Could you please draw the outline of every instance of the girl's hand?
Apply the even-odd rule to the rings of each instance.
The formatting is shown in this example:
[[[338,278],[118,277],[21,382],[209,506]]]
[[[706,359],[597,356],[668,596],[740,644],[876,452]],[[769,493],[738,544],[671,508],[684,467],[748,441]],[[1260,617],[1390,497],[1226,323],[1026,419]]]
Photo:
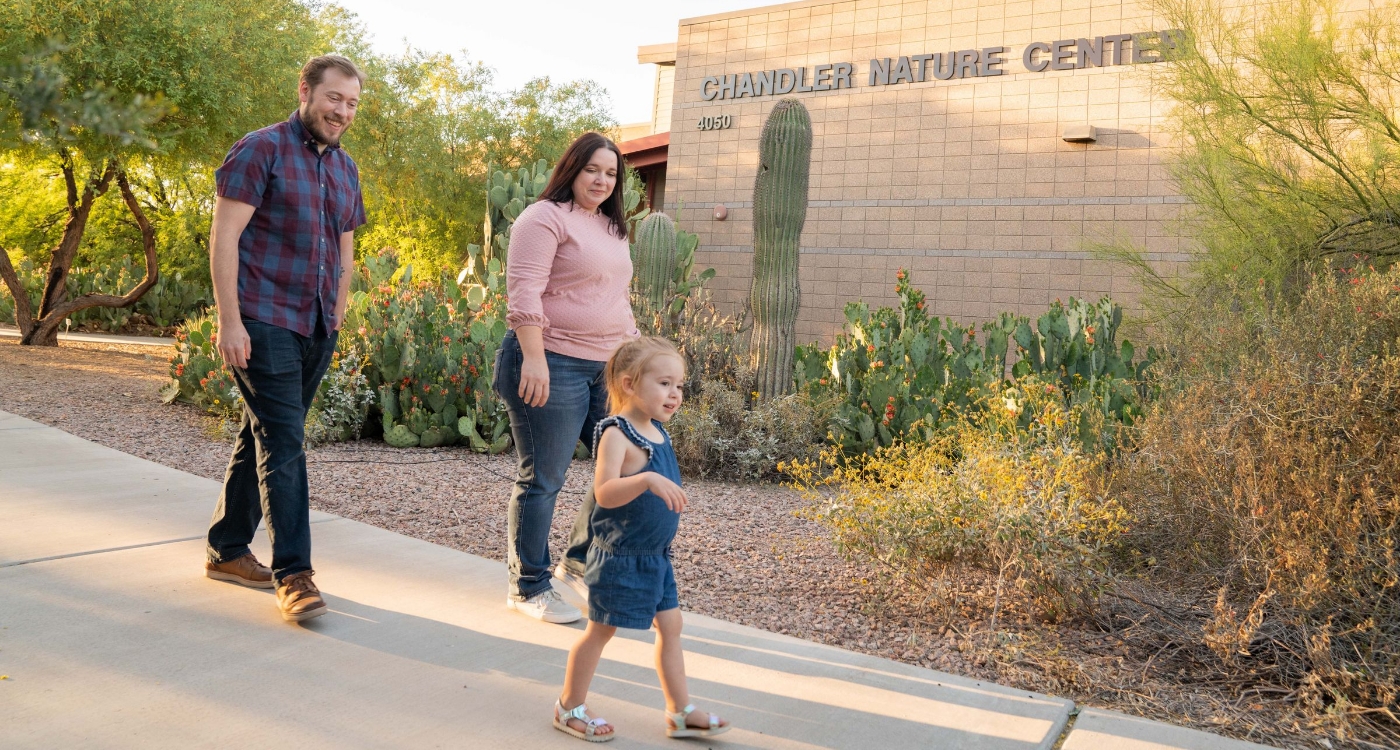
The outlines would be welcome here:
[[[685,510],[688,500],[681,487],[664,476],[655,472],[649,472],[647,476],[647,487],[664,501],[669,509],[679,514]]]
[[[550,375],[547,361],[544,357],[532,358],[527,355],[522,358],[518,395],[528,406],[539,407],[545,405],[549,397],[549,387]]]

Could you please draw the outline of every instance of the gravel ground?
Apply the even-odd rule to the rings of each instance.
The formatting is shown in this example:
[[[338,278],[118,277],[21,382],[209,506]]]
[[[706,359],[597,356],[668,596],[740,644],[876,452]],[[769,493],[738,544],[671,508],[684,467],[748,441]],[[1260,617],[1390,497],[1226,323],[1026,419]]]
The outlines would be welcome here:
[[[988,634],[992,581],[977,571],[960,572],[938,603],[877,583],[873,569],[842,559],[824,528],[795,514],[804,501],[788,488],[697,481],[686,483],[691,503],[675,543],[677,575],[684,609],[745,625],[1025,689],[1046,692],[1147,717],[1290,747],[1320,746],[1276,706],[1242,703],[1226,691],[1176,682],[1160,668],[1149,672],[1156,656],[1130,646],[1110,628],[1051,626],[1037,622],[1018,601],[1004,602],[997,634]],[[222,479],[230,448],[220,424],[189,406],[161,404],[157,393],[169,376],[164,351],[152,348],[66,343],[55,349],[22,347],[0,339],[0,408],[110,447],[207,478]],[[312,507],[499,561],[505,559],[505,510],[514,463],[513,455],[489,457],[458,448],[397,450],[381,443],[348,443],[308,451]],[[557,559],[593,470],[591,462],[574,462],[560,497],[551,540]]]

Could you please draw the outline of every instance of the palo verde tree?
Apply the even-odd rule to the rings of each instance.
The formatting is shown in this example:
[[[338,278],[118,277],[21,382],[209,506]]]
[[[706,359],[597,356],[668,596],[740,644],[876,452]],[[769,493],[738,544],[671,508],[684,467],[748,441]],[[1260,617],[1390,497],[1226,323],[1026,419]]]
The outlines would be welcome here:
[[[1228,294],[1237,301],[1295,298],[1316,264],[1334,257],[1353,264],[1356,256],[1381,265],[1400,259],[1400,27],[1400,8],[1391,2],[1345,11],[1333,0],[1237,5],[1214,0],[1153,0],[1150,4],[1166,24],[1185,32],[1169,64],[1153,67],[1153,87],[1174,103],[1170,120],[1180,150],[1172,169],[1183,193],[1192,200],[1181,229],[1195,242],[1187,283],[1155,277],[1139,253],[1109,250],[1136,265],[1150,285],[1182,302]]]
[[[13,297],[24,344],[55,345],[58,327],[71,313],[93,306],[132,305],[157,280],[155,230],[132,183],[135,169],[151,180],[216,163],[236,138],[285,116],[295,105],[294,92],[300,65],[318,50],[323,36],[309,8],[295,0],[53,0],[44,3],[0,0],[0,63],[9,61],[0,93],[0,132],[14,135],[5,146],[12,160],[53,165],[66,193],[66,215],[60,239],[51,251],[39,310],[33,310],[10,261],[8,248],[0,248],[0,269]],[[66,279],[79,253],[94,205],[115,185],[141,234],[147,272],[135,288],[121,295],[96,293],[69,300]]]

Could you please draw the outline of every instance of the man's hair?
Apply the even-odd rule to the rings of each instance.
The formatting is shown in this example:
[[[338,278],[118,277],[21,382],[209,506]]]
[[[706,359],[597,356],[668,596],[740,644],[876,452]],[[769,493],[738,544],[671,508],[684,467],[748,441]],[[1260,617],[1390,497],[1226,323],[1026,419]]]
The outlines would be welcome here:
[[[300,80],[308,85],[313,90],[322,83],[326,69],[334,68],[345,75],[355,77],[363,88],[366,77],[362,70],[351,60],[341,55],[331,54],[314,57],[301,69]]]

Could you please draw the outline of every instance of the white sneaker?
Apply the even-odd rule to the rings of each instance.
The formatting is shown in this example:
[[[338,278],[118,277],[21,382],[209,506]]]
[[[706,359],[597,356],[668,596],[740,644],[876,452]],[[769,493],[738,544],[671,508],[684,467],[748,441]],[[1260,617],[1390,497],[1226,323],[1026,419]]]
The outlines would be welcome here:
[[[519,601],[512,597],[508,597],[507,604],[509,608],[547,623],[564,624],[575,622],[582,617],[581,611],[563,600],[557,592],[552,589],[548,589],[523,601]]]
[[[582,598],[586,604],[589,598],[589,590],[587,585],[582,576],[573,573],[567,570],[562,562],[557,564],[553,572],[554,578],[567,586]]]

